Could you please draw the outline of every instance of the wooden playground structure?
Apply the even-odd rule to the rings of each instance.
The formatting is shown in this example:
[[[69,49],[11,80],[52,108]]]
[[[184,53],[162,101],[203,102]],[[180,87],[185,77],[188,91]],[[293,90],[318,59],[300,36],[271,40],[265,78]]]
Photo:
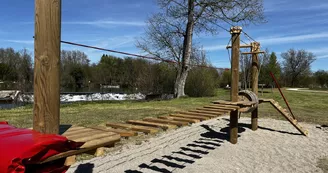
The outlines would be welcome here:
[[[53,156],[43,161],[40,165],[57,159],[67,158],[65,163],[70,166],[75,160],[75,155],[83,153],[89,153],[98,156],[103,154],[104,147],[111,147],[123,137],[127,137],[136,136],[140,133],[152,134],[164,130],[173,129],[213,118],[230,113],[230,142],[236,145],[238,136],[238,120],[240,112],[251,112],[251,122],[252,130],[257,130],[258,126],[258,104],[269,102],[293,125],[305,136],[308,132],[304,130],[293,117],[276,102],[270,99],[258,99],[258,76],[259,70],[258,53],[264,53],[260,51],[260,44],[256,42],[251,43],[251,45],[240,45],[240,35],[242,31],[241,27],[231,27],[232,45],[227,47],[232,49],[232,57],[231,70],[232,74],[231,93],[231,101],[226,101],[218,100],[209,105],[194,110],[177,112],[166,116],[162,116],[155,118],[146,118],[142,120],[130,120],[125,123],[114,123],[108,122],[106,127],[96,127],[90,128],[74,126],[66,127],[60,126],[60,91],[59,80],[60,76],[61,24],[61,0],[35,0],[35,7],[36,11],[35,18],[35,46],[34,85],[34,101],[33,124],[33,129],[42,133],[61,134],[71,140],[86,143],[80,149],[70,151]],[[239,92],[238,84],[239,80],[239,64],[240,48],[250,48],[251,52],[244,53],[252,55],[252,92]]]

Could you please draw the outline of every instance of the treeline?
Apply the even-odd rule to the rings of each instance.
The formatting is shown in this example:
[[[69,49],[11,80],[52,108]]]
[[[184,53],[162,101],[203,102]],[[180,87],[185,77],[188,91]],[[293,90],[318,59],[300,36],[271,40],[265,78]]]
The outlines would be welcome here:
[[[61,86],[67,88],[83,88],[87,87],[98,88],[105,85],[115,86],[118,85],[122,88],[129,90],[132,92],[141,92],[146,94],[153,93],[159,94],[160,93],[165,93],[170,94],[174,92],[174,85],[177,73],[175,65],[162,62],[154,62],[143,59],[126,57],[127,58],[120,58],[109,55],[103,55],[98,64],[89,64],[89,61],[84,53],[76,51],[62,51],[62,73]],[[219,76],[215,68],[193,68],[190,72],[186,85],[186,93],[190,96],[211,96],[215,95],[215,90],[218,86]]]
[[[158,94],[165,93],[169,94],[174,92],[174,84],[176,79],[177,71],[176,65],[162,62],[156,62],[138,58],[120,58],[109,55],[103,55],[98,63],[91,63],[86,54],[79,51],[67,51],[63,50],[61,53],[61,91],[100,91],[100,87],[118,85],[126,92],[139,92],[147,94],[154,93]],[[315,59],[312,53],[302,50],[295,50],[291,49],[281,55],[283,61],[278,61],[276,53],[267,51],[262,57],[259,57],[260,63],[260,67],[259,83],[269,86],[274,86],[273,81],[269,74],[272,71],[282,86],[291,87],[328,88],[328,71],[321,70],[311,73],[310,66]],[[33,63],[31,55],[27,50],[16,51],[10,47],[6,49],[0,49],[0,89],[17,89],[30,92],[33,91]],[[209,68],[193,67],[187,78],[185,91],[188,96],[210,96],[215,95],[216,88],[220,87],[224,87],[231,84],[230,69],[220,70]],[[240,81],[242,88],[250,88],[251,82],[251,57],[246,57],[242,56],[240,62],[241,66]],[[204,60],[196,62],[200,65],[208,65]]]
[[[177,69],[175,65],[162,62],[156,62],[138,58],[120,58],[109,55],[103,55],[98,63],[91,63],[86,54],[80,51],[69,51],[63,50],[61,53],[61,91],[100,91],[100,87],[111,86],[115,86],[119,85],[124,92],[140,92],[146,94],[154,93],[156,94],[165,93],[170,94],[174,92],[174,85],[177,73]],[[0,83],[0,89],[17,89],[29,92],[33,91],[33,64],[31,55],[27,50],[15,51],[11,48],[6,49],[0,49]],[[211,96],[215,95],[215,91],[219,84],[219,75],[216,69],[212,68],[195,68],[191,70],[186,83],[186,93],[190,96]],[[208,65],[204,62],[197,62],[203,65]]]
[[[303,50],[299,50],[291,49],[281,54],[282,60],[278,62],[277,56],[275,52],[270,52],[267,49],[266,52],[262,57],[259,57],[260,64],[259,67],[260,71],[259,78],[259,84],[264,84],[267,86],[271,86],[275,87],[273,80],[270,75],[270,72],[272,72],[279,82],[281,86],[286,87],[297,87],[320,88],[328,88],[328,71],[320,70],[313,72],[311,70],[311,64],[315,61],[315,57],[313,53]],[[241,80],[243,88],[249,88],[251,81],[251,57],[242,56],[241,61]]]

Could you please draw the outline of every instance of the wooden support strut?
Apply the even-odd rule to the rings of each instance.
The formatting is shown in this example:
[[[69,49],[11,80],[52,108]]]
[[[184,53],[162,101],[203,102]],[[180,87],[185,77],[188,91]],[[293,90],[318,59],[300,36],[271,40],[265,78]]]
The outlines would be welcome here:
[[[231,73],[231,101],[233,102],[237,102],[238,100],[238,94],[239,86],[238,88],[239,78],[239,68],[240,48],[240,36],[242,29],[241,27],[232,27],[230,31],[232,36],[232,52]],[[233,145],[237,143],[238,133],[238,110],[236,110],[230,112],[230,141]]]
[[[35,50],[34,55],[35,57],[34,62],[34,96],[33,125],[33,129],[42,133],[58,134],[59,130],[60,108],[59,109],[60,101],[60,53],[61,23],[61,0],[35,0],[35,33],[34,44]]]

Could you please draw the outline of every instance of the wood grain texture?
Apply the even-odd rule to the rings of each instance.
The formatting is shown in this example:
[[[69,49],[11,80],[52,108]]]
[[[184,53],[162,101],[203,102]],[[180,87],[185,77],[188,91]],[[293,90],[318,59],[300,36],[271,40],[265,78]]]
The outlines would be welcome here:
[[[201,121],[198,119],[184,118],[179,117],[165,116],[160,116],[157,118],[163,119],[167,119],[177,121],[179,121],[191,123],[197,123]]]
[[[252,42],[254,43],[251,43],[252,47],[251,50],[253,54],[252,55],[252,90],[258,97],[258,82],[259,70],[259,66],[258,53],[255,52],[259,52],[260,46],[260,44],[256,42]],[[251,114],[251,127],[253,131],[256,131],[258,128],[258,108],[257,108],[253,110]]]
[[[60,59],[61,18],[61,0],[35,0],[35,40],[34,49],[35,47],[34,56],[34,96],[33,129],[42,133],[59,134],[60,110]]]
[[[239,69],[240,49],[240,38],[241,28],[239,27],[233,27],[231,28],[232,40],[232,56],[231,61],[232,59],[231,68],[231,101],[234,102],[238,102],[239,82]],[[230,112],[230,141],[233,145],[237,143],[238,133],[238,110]]]
[[[164,130],[172,129],[176,129],[177,127],[176,125],[172,125],[159,123],[150,122],[138,120],[128,120],[127,123],[137,125],[147,126],[154,127],[162,128]]]
[[[123,123],[112,123],[108,122],[110,123],[106,123],[106,127],[107,126],[114,128],[122,128],[126,129],[140,132],[153,134],[159,132],[159,129],[151,127],[142,126],[136,125],[127,124]]]
[[[142,120],[146,121],[158,123],[162,123],[171,124],[179,126],[186,126],[190,123],[186,122],[171,120],[161,119],[155,118],[151,118],[151,117],[149,118],[145,118]]]
[[[187,118],[194,119],[198,119],[198,120],[202,121],[210,119],[209,117],[205,117],[193,115],[178,114],[170,114],[170,116],[175,117]]]

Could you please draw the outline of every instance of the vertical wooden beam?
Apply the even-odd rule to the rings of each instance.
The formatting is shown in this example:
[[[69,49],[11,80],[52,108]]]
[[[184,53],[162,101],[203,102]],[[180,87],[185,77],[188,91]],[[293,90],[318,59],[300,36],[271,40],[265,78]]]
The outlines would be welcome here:
[[[243,28],[239,27],[232,27],[230,31],[232,35],[232,52],[231,73],[231,100],[232,102],[236,102],[238,101],[239,83],[239,68],[240,48],[240,34]],[[230,116],[230,141],[233,145],[237,143],[238,133],[238,110],[234,111],[231,111]]]
[[[259,67],[258,54],[253,52],[259,52],[260,46],[261,45],[257,42],[254,42],[250,44],[252,45],[251,52],[253,53],[252,56],[252,90],[258,97],[258,85]],[[256,109],[252,111],[251,116],[251,122],[252,130],[256,131],[258,128],[258,108],[256,108]]]
[[[60,102],[60,84],[59,86],[60,78],[60,58],[61,20],[61,0],[35,0],[35,43],[34,47],[35,49],[34,56],[35,54],[34,65],[34,94],[33,129],[42,133],[59,134]]]

